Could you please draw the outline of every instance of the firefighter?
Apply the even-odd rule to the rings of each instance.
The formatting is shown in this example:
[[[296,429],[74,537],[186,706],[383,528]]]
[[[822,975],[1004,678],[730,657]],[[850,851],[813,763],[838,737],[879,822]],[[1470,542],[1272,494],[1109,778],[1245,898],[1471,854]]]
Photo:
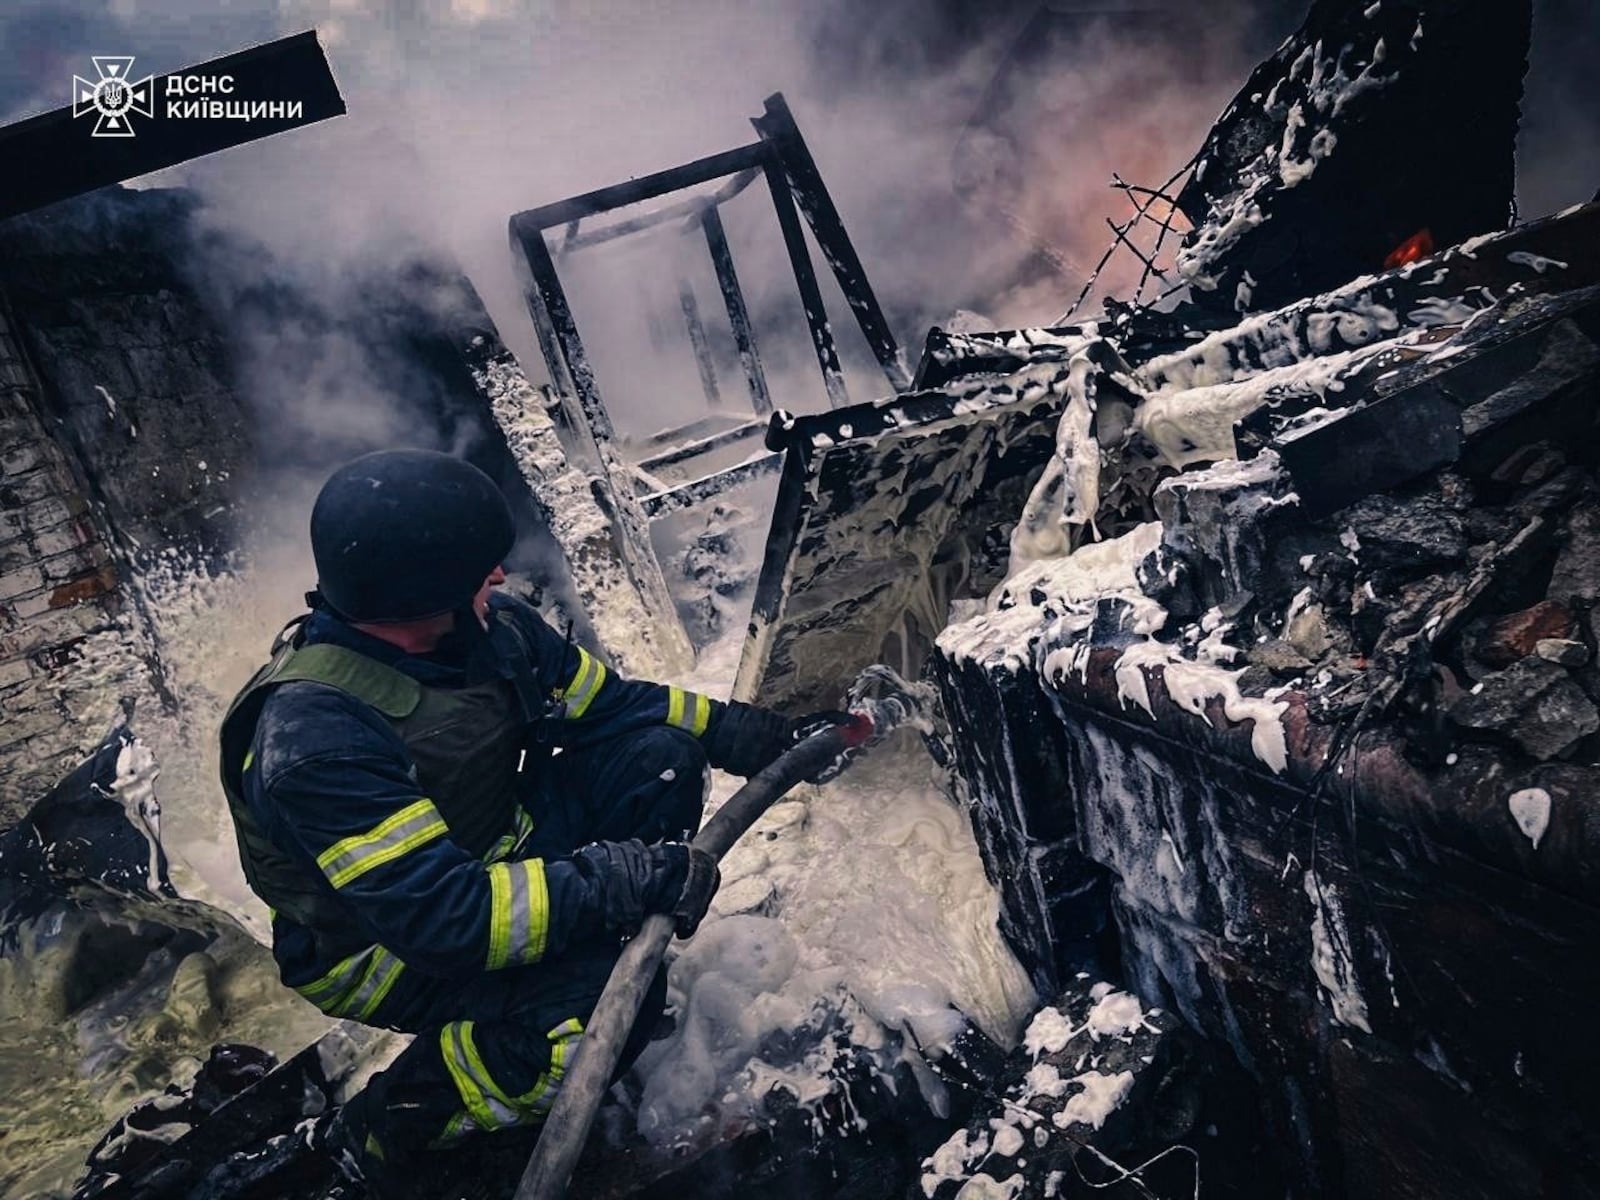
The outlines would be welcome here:
[[[407,1049],[339,1114],[301,1132],[308,1142],[326,1141],[351,1176],[394,1178],[398,1158],[479,1132],[539,1123],[548,1111],[625,937],[649,913],[673,913],[680,937],[693,933],[719,881],[713,859],[687,844],[699,825],[709,765],[744,776],[756,773],[827,713],[794,722],[768,710],[619,676],[595,654],[551,629],[530,605],[495,590],[514,539],[513,518],[495,483],[469,463],[435,451],[393,450],[364,455],[336,471],[318,494],[309,528],[318,579],[308,613],[278,636],[269,661],[234,699],[221,728],[221,770],[247,881],[272,911],[273,950],[283,981],[327,1014],[417,1034]],[[665,1008],[665,974],[658,974],[623,1059],[640,1051]]]

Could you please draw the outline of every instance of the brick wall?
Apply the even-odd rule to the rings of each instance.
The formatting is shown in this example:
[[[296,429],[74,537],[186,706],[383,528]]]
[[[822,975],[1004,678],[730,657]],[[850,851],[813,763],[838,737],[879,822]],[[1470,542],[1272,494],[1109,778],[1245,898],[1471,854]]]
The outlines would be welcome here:
[[[40,415],[38,384],[20,348],[4,306],[0,302],[0,828],[13,823],[93,746],[122,713],[127,702],[146,688],[145,668],[110,553],[65,454]]]

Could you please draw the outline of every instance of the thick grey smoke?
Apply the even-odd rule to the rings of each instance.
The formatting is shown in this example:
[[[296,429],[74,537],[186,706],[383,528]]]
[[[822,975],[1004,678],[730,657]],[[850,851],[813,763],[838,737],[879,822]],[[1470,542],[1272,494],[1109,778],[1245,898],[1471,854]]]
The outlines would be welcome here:
[[[1113,169],[1134,183],[1157,184],[1188,156],[1249,68],[1301,19],[1302,5],[1279,0],[1160,7],[1023,0],[419,0],[244,0],[221,7],[198,0],[23,0],[0,15],[0,114],[15,117],[59,104],[90,53],[136,53],[139,70],[165,71],[307,26],[319,29],[349,104],[350,116],[171,170],[158,180],[199,187],[214,227],[259,241],[279,270],[334,312],[382,300],[367,289],[376,265],[434,248],[462,261],[512,346],[536,374],[542,372],[513,272],[504,229],[509,213],[744,142],[765,94],[786,92],[898,335],[913,359],[928,325],[970,308],[1000,326],[1048,321],[1062,310],[1107,241],[1105,218],[1126,215],[1128,200],[1105,186]],[[701,405],[699,384],[676,318],[676,277],[692,272],[727,363],[708,273],[692,242],[665,232],[573,259],[562,267],[609,403],[625,427],[642,431],[682,420]],[[271,311],[254,307],[248,380],[264,413],[281,414],[285,435],[355,443],[403,437],[414,416],[372,364],[333,333],[272,322]],[[1597,34],[1587,0],[1540,0],[1524,138],[1523,210],[1530,215],[1589,196],[1600,177],[1598,122],[1576,102]],[[780,403],[804,411],[824,404],[777,232],[759,184],[725,214]],[[855,399],[886,389],[829,280],[824,281]],[[248,291],[254,281],[250,260],[207,265],[220,292]],[[1105,282],[1126,293],[1130,259]],[[738,378],[723,378],[730,403],[740,403]]]

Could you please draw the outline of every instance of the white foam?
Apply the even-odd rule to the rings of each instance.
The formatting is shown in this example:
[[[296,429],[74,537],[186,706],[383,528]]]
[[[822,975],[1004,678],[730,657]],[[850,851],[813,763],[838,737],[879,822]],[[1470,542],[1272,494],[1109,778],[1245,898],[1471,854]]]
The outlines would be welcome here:
[[[1304,891],[1315,907],[1311,926],[1312,962],[1314,973],[1333,1011],[1333,1018],[1337,1023],[1372,1033],[1366,1004],[1358,988],[1354,966],[1349,953],[1351,942],[1339,898],[1331,885],[1318,879],[1313,870],[1304,875]]]
[[[1133,1073],[1125,1071],[1113,1074],[1091,1071],[1074,1076],[1068,1083],[1080,1086],[1083,1090],[1070,1097],[1065,1106],[1052,1116],[1052,1122],[1059,1128],[1065,1128],[1073,1124],[1083,1124],[1098,1130],[1132,1090],[1134,1079]]]
[[[1547,830],[1552,806],[1551,797],[1545,789],[1536,787],[1518,790],[1508,797],[1509,810],[1519,829],[1530,841],[1534,849],[1538,848],[1539,843]]]

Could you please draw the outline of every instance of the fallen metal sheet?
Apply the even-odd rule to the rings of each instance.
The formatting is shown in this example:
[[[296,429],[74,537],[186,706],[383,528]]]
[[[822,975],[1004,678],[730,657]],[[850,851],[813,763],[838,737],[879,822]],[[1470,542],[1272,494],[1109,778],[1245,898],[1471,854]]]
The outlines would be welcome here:
[[[1038,362],[1002,379],[988,377],[801,418],[777,415],[769,431],[769,445],[787,450],[748,634],[733,695],[792,711],[836,704],[843,686],[864,666],[880,660],[914,676],[947,618],[951,599],[984,595],[998,580],[1006,560],[1009,529],[1052,450],[1068,374],[1065,361]]]

